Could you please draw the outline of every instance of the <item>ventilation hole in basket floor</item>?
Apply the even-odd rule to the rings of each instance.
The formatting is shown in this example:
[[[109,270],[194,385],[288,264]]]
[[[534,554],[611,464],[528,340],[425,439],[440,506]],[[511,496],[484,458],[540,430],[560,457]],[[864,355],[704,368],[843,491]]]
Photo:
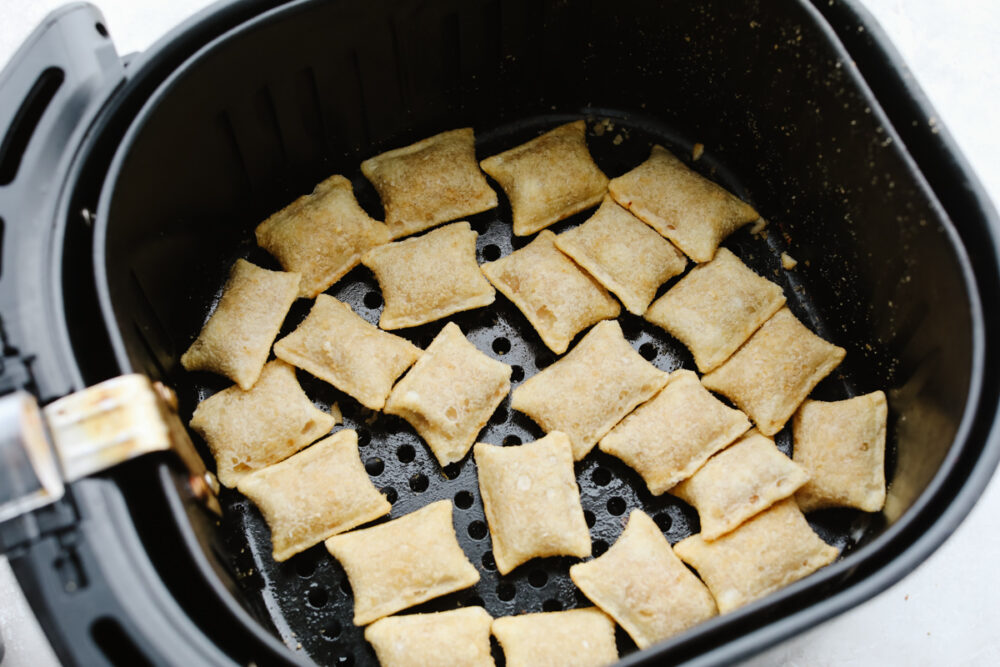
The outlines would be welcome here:
[[[496,570],[496,565],[494,557],[492,551],[488,551],[483,554],[481,561],[484,568],[489,571],[492,571]]]
[[[593,483],[599,486],[606,486],[612,481],[612,473],[607,469],[602,467],[598,467],[591,473],[591,479]]]
[[[501,424],[505,422],[508,418],[508,414],[507,410],[500,406],[493,414],[490,419],[491,422],[495,424]]]
[[[506,582],[500,582],[497,586],[496,590],[497,596],[500,600],[505,602],[513,600],[516,594],[516,590],[513,584]]]
[[[620,516],[626,511],[626,504],[625,500],[619,497],[612,497],[607,502],[607,509],[609,513],[615,516]]]
[[[340,622],[334,619],[330,621],[322,631],[322,636],[329,641],[335,641],[340,637],[343,631],[343,628]]]
[[[357,433],[358,443],[359,447],[364,447],[371,443],[371,433],[366,429],[357,429]]]
[[[501,249],[497,245],[493,244],[487,244],[483,249],[482,253],[484,261],[494,261],[500,258],[501,254]]]
[[[429,482],[428,478],[423,473],[418,473],[410,477],[409,482],[409,486],[411,490],[417,493],[420,493],[424,491],[428,488]]]
[[[619,321],[625,337],[630,340],[636,339],[640,334],[642,330],[642,326],[640,322],[628,317],[622,317]]]
[[[522,444],[521,438],[515,435],[507,435],[503,440],[503,446],[516,446]]]
[[[528,581],[531,586],[535,588],[541,588],[545,586],[548,581],[548,576],[543,570],[534,570],[528,574]]]
[[[488,531],[486,524],[477,520],[470,523],[468,527],[468,533],[470,537],[476,540],[480,540],[487,536]]]
[[[386,498],[390,504],[395,503],[398,498],[398,493],[392,486],[381,489],[384,494],[385,494]]]
[[[502,337],[495,338],[492,344],[492,348],[495,353],[499,355],[503,355],[509,353],[511,349],[511,343],[506,337]]]
[[[348,595],[352,595],[352,591],[349,580],[346,576],[340,581],[339,586],[342,592]]]
[[[589,510],[584,510],[584,517],[588,528],[592,528],[596,522],[596,517],[594,513]]]
[[[415,456],[415,450],[411,445],[405,444],[398,447],[396,453],[398,460],[404,463],[408,463],[414,460]]]
[[[329,595],[325,588],[315,587],[309,590],[307,594],[307,598],[309,605],[315,608],[321,608],[325,606],[329,599]]]
[[[352,667],[354,664],[354,658],[352,654],[342,653],[334,656],[332,664],[338,667]]]
[[[463,510],[471,507],[474,501],[474,496],[468,491],[460,491],[455,495],[454,500],[456,507]]]
[[[594,540],[592,547],[592,553],[595,558],[605,553],[608,549],[608,543],[603,540]]]
[[[524,378],[524,369],[519,365],[512,365],[511,379],[512,382],[521,382]]]
[[[658,514],[653,517],[655,522],[662,532],[666,532],[671,528],[672,524],[672,518],[665,512],[663,512]]]
[[[383,301],[381,294],[373,291],[365,294],[363,298],[364,306],[370,309],[377,309],[382,305]]]
[[[383,459],[377,457],[373,457],[366,460],[365,465],[365,469],[370,476],[380,476],[384,470],[385,465]]]
[[[294,567],[297,575],[302,578],[310,578],[315,572],[316,564],[312,559],[304,555],[296,559]]]
[[[443,467],[442,472],[446,479],[453,480],[457,478],[461,472],[461,466],[460,462],[454,462]]]
[[[639,354],[648,361],[654,360],[657,356],[658,352],[655,346],[651,343],[645,343],[640,346],[639,350]]]
[[[558,600],[550,599],[543,602],[542,608],[544,612],[555,612],[562,611],[564,605]]]

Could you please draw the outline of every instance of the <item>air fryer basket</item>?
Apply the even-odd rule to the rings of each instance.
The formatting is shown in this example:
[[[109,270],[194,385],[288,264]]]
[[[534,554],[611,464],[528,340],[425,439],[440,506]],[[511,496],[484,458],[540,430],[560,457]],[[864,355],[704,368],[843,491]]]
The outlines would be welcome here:
[[[890,538],[919,528],[913,522],[954,462],[978,401],[982,338],[979,295],[959,236],[822,16],[808,3],[723,2],[667,3],[638,0],[620,3],[477,0],[335,2],[297,1],[261,14],[207,45],[173,73],[139,112],[114,156],[98,205],[94,262],[100,302],[119,367],[148,373],[178,389],[185,418],[201,398],[227,384],[207,375],[184,373],[176,361],[198,331],[236,256],[275,268],[274,260],[253,245],[254,224],[335,172],[351,177],[362,205],[380,218],[379,199],[357,169],[363,158],[452,127],[474,126],[480,159],[572,118],[590,119],[588,142],[599,165],[613,178],[642,161],[653,143],[663,143],[686,156],[697,141],[707,148],[695,167],[754,204],[768,221],[766,241],[742,230],[725,243],[756,270],[783,286],[791,309],[822,336],[848,349],[846,362],[813,395],[832,400],[883,388],[890,398],[888,501],[881,516],[831,510],[810,516],[814,529],[846,552],[842,562],[765,600],[705,625],[638,658],[686,660],[717,644],[803,612],[891,559]],[[191,563],[203,569],[207,588],[240,619],[252,635],[269,631],[321,664],[371,664],[375,657],[351,621],[351,596],[343,572],[320,545],[280,565],[271,561],[268,529],[250,502],[224,490],[224,516],[219,527],[194,509],[178,478],[165,468],[156,471],[177,526],[158,536],[162,505],[136,504],[132,513],[162,577],[176,589],[187,576],[156,549],[176,533],[192,548]],[[424,604],[421,611],[480,603],[495,615],[586,606],[567,577],[568,559],[533,561],[504,578],[495,573],[472,460],[440,469],[407,423],[381,414],[374,421],[350,398],[300,372],[306,392],[320,405],[340,404],[347,427],[359,429],[362,458],[376,485],[394,497],[393,518],[442,497],[454,500],[459,541],[483,577],[476,587]],[[649,511],[672,543],[698,529],[696,512],[668,495],[652,498],[635,472],[597,451],[576,466],[596,556],[616,539],[631,508]],[[554,360],[521,314],[499,295],[497,306],[452,317],[481,350],[514,365],[514,385]],[[628,340],[659,368],[693,367],[684,346],[637,317],[621,317]],[[473,217],[480,262],[511,251],[508,205]],[[376,321],[382,302],[371,274],[359,267],[330,290],[370,321]],[[532,440],[542,432],[505,401],[478,439],[498,444]],[[129,498],[151,494],[134,467],[117,475]],[[423,348],[441,327],[440,322],[403,332]],[[176,596],[196,618],[202,599],[188,590]],[[301,322],[309,303],[299,301],[285,323],[286,332]],[[799,261],[794,271],[780,269],[783,250]],[[556,226],[557,232],[586,218],[584,213]],[[777,440],[789,452],[788,429]],[[635,649],[621,632],[621,650]]]

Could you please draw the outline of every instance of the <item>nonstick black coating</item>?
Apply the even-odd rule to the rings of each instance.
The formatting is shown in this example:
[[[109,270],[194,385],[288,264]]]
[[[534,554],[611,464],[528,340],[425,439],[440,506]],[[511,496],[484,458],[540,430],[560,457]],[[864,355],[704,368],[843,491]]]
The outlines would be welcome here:
[[[453,501],[455,526],[461,547],[482,575],[477,586],[426,603],[409,611],[434,611],[481,604],[495,617],[528,612],[553,611],[593,605],[572,584],[567,570],[578,558],[535,559],[503,577],[496,570],[472,456],[442,469],[410,425],[398,417],[372,412],[331,386],[299,370],[298,377],[308,395],[324,410],[336,402],[345,417],[342,427],[358,430],[361,458],[374,484],[393,501],[392,519],[441,499]],[[284,641],[322,664],[378,664],[360,629],[352,625],[353,603],[345,573],[320,544],[280,564],[272,561],[269,529],[252,503],[234,491],[223,493],[225,539],[240,553],[252,553],[252,561],[244,558],[240,569],[263,579],[262,595]],[[672,544],[699,530],[697,512],[671,495],[651,496],[640,476],[620,461],[596,449],[574,466],[596,557],[617,540],[631,509],[641,509],[652,516]],[[424,349],[447,321],[455,321],[477,348],[513,367],[513,388],[556,360],[518,309],[499,293],[494,305],[397,332]],[[665,144],[700,171],[742,195],[741,185],[707,154],[692,163],[691,145],[664,126],[632,122],[627,115],[602,110],[600,117],[588,116],[588,144],[596,162],[612,178],[645,160],[653,143]],[[814,326],[807,293],[796,287],[794,272],[781,269],[782,240],[774,228],[754,237],[747,227],[724,243],[754,270],[783,287],[791,310]],[[687,349],[663,330],[623,310],[619,320],[628,341],[645,358],[664,371],[696,367]],[[503,256],[534,238],[512,236],[510,206],[502,195],[499,208],[468,218],[477,233],[477,260],[483,262]],[[359,266],[327,291],[371,323],[376,324],[383,306],[378,284],[368,269]],[[479,132],[477,152],[480,159],[514,146],[574,117],[554,113]],[[508,395],[477,439],[494,444],[515,445],[540,438],[545,433],[525,415],[511,410]],[[825,540],[843,549],[855,547],[874,518],[857,511],[814,513],[809,520]],[[178,386],[185,409],[229,383],[204,373],[185,375]],[[835,371],[813,394],[831,400],[854,396],[856,386],[849,371]],[[245,243],[227,253],[226,265],[240,255],[264,267],[281,269],[272,257],[254,245],[249,233]],[[360,202],[374,215],[382,216],[378,196],[357,172],[353,179]],[[304,318],[313,301],[300,298],[285,321],[281,336],[295,328]],[[578,225],[594,213],[592,208],[550,228],[557,233]],[[787,428],[775,437],[781,449],[791,455],[791,436]],[[197,302],[211,304],[222,285],[206,285],[207,293]],[[630,639],[618,631],[621,653],[636,650]],[[880,388],[861,386],[861,393]]]

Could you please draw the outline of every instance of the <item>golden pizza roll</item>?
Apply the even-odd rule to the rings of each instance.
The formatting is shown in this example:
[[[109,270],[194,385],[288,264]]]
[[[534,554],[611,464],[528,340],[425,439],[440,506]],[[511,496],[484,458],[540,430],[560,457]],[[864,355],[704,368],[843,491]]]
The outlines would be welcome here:
[[[570,578],[587,597],[625,629],[641,650],[717,615],[716,605],[706,586],[685,567],[671,548],[670,544],[650,517],[640,510],[633,510],[619,539],[601,556],[591,561],[570,566]]]
[[[584,516],[574,470],[572,448],[568,438],[564,433],[554,432],[536,441],[518,446],[498,446],[482,443],[475,444],[474,452],[484,509],[491,535],[494,556],[499,574],[507,574],[519,565],[532,559],[560,555],[583,557],[591,555],[590,533]]]
[[[383,524],[333,536],[325,541],[327,549],[345,570],[354,595],[354,624],[360,626],[431,599],[472,586],[479,581],[479,573],[465,555],[458,543],[453,524],[451,501],[441,500]]]
[[[343,176],[334,175],[318,184],[312,193],[302,196],[258,225],[255,231],[257,243],[279,260],[285,270],[299,273],[301,277],[298,293],[300,297],[313,298],[331,286],[359,263],[362,255],[372,247],[391,241],[388,227],[372,218],[357,204],[351,182]]]
[[[652,148],[650,157],[636,168],[610,182],[609,191],[617,202],[671,241],[690,258],[699,263],[711,260],[719,244],[736,229],[760,217],[753,208],[718,185],[692,170],[662,146],[657,145]]]
[[[711,542],[707,541],[699,534],[693,535],[677,543],[673,549],[681,559],[695,569],[711,591],[721,613],[725,613],[763,597],[800,579],[835,560],[839,553],[837,549],[827,544],[814,533],[793,499],[786,499],[774,505],[729,533]]]
[[[711,541],[737,528],[740,524],[779,501],[792,496],[810,477],[806,471],[778,450],[773,440],[752,430],[731,446],[715,455],[691,477],[672,488],[670,492],[695,507],[699,513],[702,539]]]
[[[455,323],[449,322],[434,339],[408,373],[396,384],[385,404],[384,412],[401,417],[410,423],[428,445],[442,466],[461,460],[471,447],[477,435],[510,390],[511,367],[484,354],[468,341]]]
[[[558,249],[554,243],[556,236],[546,229],[526,246],[496,261],[484,263],[481,268],[486,277],[524,314],[546,345],[557,354],[565,352],[573,338],[581,331],[601,320],[617,317],[620,311],[619,305],[602,286]]]
[[[872,393],[841,401],[829,402],[806,400],[795,414],[793,421],[793,459],[808,471],[811,478],[795,495],[801,509],[806,512],[827,507],[852,507],[868,512],[880,511],[885,504],[886,490],[884,470],[887,410],[885,394],[880,390]]]
[[[385,211],[385,222],[394,240],[446,222],[497,207],[497,197],[478,167],[475,154],[475,136],[472,128],[462,128],[441,133],[408,146],[388,151],[364,161],[361,165],[362,172],[378,191]]]
[[[599,283],[617,296],[629,311],[641,316],[650,305],[659,286],[684,270],[688,259],[669,242],[607,196],[595,214],[580,226],[558,235],[555,239],[556,246],[594,277]]]
[[[702,381],[706,387],[727,397],[748,414],[763,435],[771,436],[779,431],[816,385],[842,361],[846,353],[844,349],[829,343],[813,333],[798,320],[787,307],[783,307],[757,330],[737,352],[720,366],[703,376]]]
[[[726,360],[767,320],[786,302],[781,287],[760,276],[744,265],[738,257],[725,248],[720,248],[710,262],[696,266],[650,307],[644,318],[662,328],[681,341],[691,351],[698,368],[703,373],[712,370]]]
[[[493,619],[483,607],[467,607],[442,612],[392,616],[378,620],[367,627],[364,632],[365,638],[374,648],[381,667],[438,667],[445,665],[456,667],[494,667],[490,643],[490,632]]]
[[[600,202],[607,189],[608,179],[593,161],[586,144],[586,124],[582,119],[558,127],[517,147],[485,159],[480,163],[483,170],[497,181],[504,190],[511,204],[513,219],[513,233],[518,236],[529,235]]]
[[[495,299],[495,291],[480,271],[475,255],[477,233],[463,220],[429,232],[421,236],[392,243],[371,249],[362,258],[363,264],[373,271],[381,289],[385,305],[378,324],[382,329],[396,329],[415,326],[437,320],[454,313],[490,305]]]
[[[239,258],[232,268],[216,308],[193,343],[181,358],[181,364],[188,371],[209,371],[228,377],[244,390],[250,389],[258,379],[270,353],[271,345],[277,335],[290,307],[297,297],[300,279],[299,274],[265,270]]]
[[[668,374],[658,369],[640,356],[627,342],[617,321],[609,320],[598,324],[563,358],[521,384],[512,392],[511,407],[528,415],[547,432],[560,431],[566,434],[572,443],[574,459],[581,460],[607,432],[635,407],[657,393],[667,382]]]
[[[234,385],[200,402],[189,424],[206,442],[217,463],[217,477],[224,486],[233,487],[247,474],[283,460],[324,435],[339,421],[339,410],[336,417],[315,407],[300,387],[293,367],[280,360],[274,360],[265,365],[256,384],[247,392]]]
[[[347,305],[328,295],[320,294],[317,298],[308,316],[294,331],[275,343],[274,350],[277,357],[333,385],[371,410],[381,410],[396,379],[420,357],[421,350],[406,340],[381,330],[362,319]]]
[[[652,399],[640,406],[612,429],[600,441],[600,449],[622,460],[640,474],[653,494],[660,495],[693,474],[714,454],[727,446],[750,428],[750,422],[742,412],[728,407],[705,390],[694,371],[679,369],[670,374],[665,387]]]
[[[499,618],[493,621],[492,630],[503,650],[508,667],[604,667],[618,661],[614,622],[605,614],[597,608],[582,608],[563,611],[524,614]]]
[[[237,485],[238,490],[252,500],[260,510],[271,530],[273,560],[283,561],[333,535],[343,532],[389,513],[392,506],[371,482],[360,460],[357,433],[353,430],[343,430],[280,462],[244,476]]]

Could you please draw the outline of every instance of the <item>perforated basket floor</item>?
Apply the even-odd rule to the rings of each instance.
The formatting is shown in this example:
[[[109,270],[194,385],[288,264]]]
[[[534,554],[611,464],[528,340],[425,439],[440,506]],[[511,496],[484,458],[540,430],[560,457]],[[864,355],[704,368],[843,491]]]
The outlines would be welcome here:
[[[345,419],[340,427],[358,430],[361,457],[371,478],[394,505],[389,518],[396,518],[439,499],[453,500],[455,527],[461,546],[482,575],[475,587],[433,600],[405,612],[436,611],[471,605],[483,605],[494,617],[528,612],[553,611],[593,605],[573,586],[567,571],[577,558],[552,558],[530,561],[503,577],[496,570],[472,457],[442,469],[410,425],[399,418],[370,411],[331,386],[299,370],[301,386],[319,407],[338,403]],[[280,564],[272,561],[269,529],[254,505],[234,491],[222,492],[224,538],[239,556],[233,568],[241,573],[249,596],[259,596],[285,644],[324,665],[377,665],[375,654],[353,622],[352,594],[344,571],[320,544]],[[619,537],[629,512],[636,507],[651,515],[672,544],[699,530],[697,512],[669,494],[653,497],[635,471],[596,449],[574,466],[596,557]],[[454,321],[482,352],[513,366],[512,388],[556,360],[521,313],[499,291],[495,304],[422,326],[396,332],[424,349],[447,321]],[[588,144],[597,164],[612,178],[643,162],[654,143],[665,144],[700,172],[746,198],[738,180],[711,160],[711,147],[697,163],[690,160],[692,143],[663,127],[604,110],[588,115]],[[766,239],[743,228],[723,244],[759,273],[783,286],[791,310],[821,336],[839,342],[809,302],[808,294],[792,272],[781,269],[780,255],[785,246],[779,228],[769,227]],[[627,339],[640,354],[660,369],[696,368],[685,347],[660,329],[624,311],[619,319]],[[468,219],[478,234],[478,261],[491,261],[527,244],[534,237],[512,237],[510,208],[496,183],[501,206]],[[480,159],[514,146],[577,116],[553,114],[495,128],[477,128],[477,153]],[[813,528],[828,542],[849,552],[870,530],[868,515],[849,511],[827,511],[808,516]],[[383,304],[376,280],[368,270],[360,266],[327,291],[376,324]],[[477,439],[492,444],[514,445],[540,438],[545,433],[525,415],[510,410],[508,395]],[[190,385],[178,387],[185,410],[229,383],[204,373],[187,374]],[[813,396],[832,401],[853,395],[849,360],[814,390]],[[230,250],[228,262],[242,256],[266,268],[280,268],[274,259],[253,244],[251,227],[244,245]],[[358,172],[351,175],[360,204],[381,220],[381,206],[373,189]],[[312,300],[298,300],[286,320],[281,336],[293,330],[308,313]],[[557,233],[582,223],[594,212],[590,209],[550,228]],[[780,449],[790,455],[791,437],[787,428],[775,437]],[[619,628],[619,652],[624,655],[637,649]],[[498,666],[503,664],[503,655],[493,643]],[[766,202],[750,202],[767,212]],[[670,287],[678,278],[661,287],[660,294]]]

